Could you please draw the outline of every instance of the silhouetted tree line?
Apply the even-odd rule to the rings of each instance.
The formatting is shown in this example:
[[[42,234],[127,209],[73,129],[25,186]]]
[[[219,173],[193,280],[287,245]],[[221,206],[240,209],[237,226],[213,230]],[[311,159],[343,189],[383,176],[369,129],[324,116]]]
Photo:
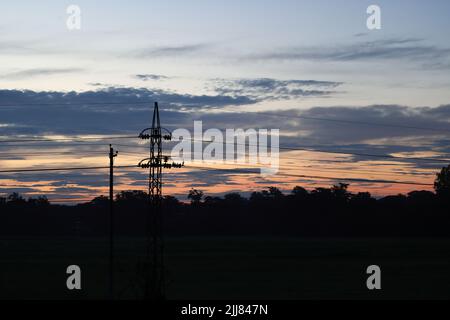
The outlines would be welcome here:
[[[318,237],[355,236],[450,236],[450,165],[438,174],[435,183],[435,192],[425,191],[414,191],[404,195],[395,195],[377,199],[373,197],[367,191],[353,194],[348,191],[348,184],[341,183],[330,188],[319,188],[309,191],[297,185],[289,194],[285,194],[275,187],[252,193],[248,199],[237,193],[229,193],[222,197],[212,196],[205,196],[201,190],[192,189],[188,195],[189,203],[181,202],[173,196],[163,196],[161,209],[164,216],[164,232],[169,235],[277,235]],[[24,199],[16,192],[5,198],[0,198],[0,235],[85,236],[105,235],[108,231],[108,216],[109,202],[107,197],[100,196],[87,203],[72,206],[52,204],[44,197]],[[124,236],[144,236],[145,215],[150,212],[147,193],[140,191],[123,191],[117,195],[114,202],[115,226],[117,233]]]

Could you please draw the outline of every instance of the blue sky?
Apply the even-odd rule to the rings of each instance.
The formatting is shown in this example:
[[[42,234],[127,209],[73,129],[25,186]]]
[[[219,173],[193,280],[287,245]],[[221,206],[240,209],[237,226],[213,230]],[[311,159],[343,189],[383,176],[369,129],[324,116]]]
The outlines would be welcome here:
[[[143,84],[131,76],[135,74],[159,74],[176,78],[169,82],[151,83],[152,86],[195,94],[206,93],[210,78],[253,78],[308,79],[345,82],[341,93],[330,99],[312,99],[297,102],[299,106],[343,104],[350,105],[365,105],[375,103],[394,103],[417,106],[445,104],[449,99],[450,69],[448,36],[450,4],[446,1],[358,1],[94,1],[17,1],[1,4],[0,34],[2,61],[1,67],[3,88],[22,88],[44,90],[88,90],[91,84],[138,86]],[[366,27],[366,7],[375,2],[382,10],[382,30],[369,31]],[[68,16],[65,11],[69,4],[77,4],[81,9],[82,28],[78,31],[68,31],[64,22]],[[336,54],[339,50],[348,51],[361,50],[368,46],[383,53],[339,60]],[[37,71],[30,77],[19,77],[28,70],[45,69],[46,81],[39,81]],[[388,52],[398,52],[399,47],[405,53],[389,56]],[[330,55],[321,58],[320,53]]]

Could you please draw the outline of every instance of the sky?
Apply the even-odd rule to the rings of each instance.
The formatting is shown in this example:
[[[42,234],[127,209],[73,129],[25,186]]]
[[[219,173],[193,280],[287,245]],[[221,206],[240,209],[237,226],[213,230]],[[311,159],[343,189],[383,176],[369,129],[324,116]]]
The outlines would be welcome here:
[[[202,120],[205,128],[255,128],[280,129],[280,145],[297,148],[309,146],[308,151],[281,150],[281,172],[302,175],[411,181],[429,184],[444,162],[412,159],[393,160],[347,154],[311,152],[311,149],[353,153],[449,159],[450,85],[449,1],[437,0],[431,2],[398,0],[384,1],[254,1],[54,1],[3,1],[0,6],[0,140],[32,138],[67,139],[64,143],[0,143],[0,171],[19,168],[107,164],[108,142],[92,140],[92,144],[69,142],[71,138],[136,134],[149,125],[152,105],[146,101],[159,101],[163,125],[171,130],[193,127],[193,120]],[[209,194],[235,191],[248,192],[275,184],[287,191],[297,184],[312,188],[331,185],[335,180],[275,176],[269,179],[259,176],[253,166],[247,175],[189,168],[167,173],[164,192],[182,197],[193,186]],[[95,195],[106,194],[108,178],[103,170],[84,172],[0,174],[0,194],[18,191],[27,196],[47,195],[51,199],[86,199]],[[419,188],[431,190],[432,186],[422,186],[381,183],[351,182],[352,191],[368,190],[375,195],[403,193]],[[120,154],[116,164],[133,164],[145,155],[146,147],[138,141],[112,140]],[[139,169],[118,172],[118,189],[145,188],[147,176]],[[367,29],[367,7],[375,4],[381,8],[381,29]],[[71,4],[80,7],[80,29],[69,30],[66,22],[70,15],[66,11]],[[212,167],[233,167],[221,164]]]

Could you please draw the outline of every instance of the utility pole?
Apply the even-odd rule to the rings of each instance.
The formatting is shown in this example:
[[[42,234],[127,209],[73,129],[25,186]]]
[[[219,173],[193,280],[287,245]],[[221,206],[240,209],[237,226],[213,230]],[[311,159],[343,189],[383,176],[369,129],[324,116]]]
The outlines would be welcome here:
[[[158,102],[155,102],[152,120],[152,126],[143,130],[139,135],[139,139],[150,139],[149,157],[140,161],[138,166],[142,168],[149,168],[149,182],[148,187],[149,207],[149,211],[146,217],[146,238],[147,238],[145,263],[144,263],[146,270],[145,274],[144,295],[144,299],[159,300],[164,299],[165,293],[164,273],[163,236],[162,225],[163,219],[161,210],[162,200],[162,168],[180,168],[185,164],[171,163],[168,162],[170,157],[162,155],[162,140],[171,140],[172,136],[170,131],[161,127],[160,122]],[[167,134],[162,134],[163,129]]]
[[[113,207],[114,203],[113,180],[113,175],[114,157],[118,156],[118,151],[115,151],[110,143],[109,157],[110,163],[110,175],[109,198],[109,209],[110,219],[109,224],[110,228],[109,233],[110,238],[109,241],[110,246],[109,255],[109,295],[111,300],[115,299],[114,298],[114,286],[113,282],[114,278],[113,272],[114,274],[114,220]]]

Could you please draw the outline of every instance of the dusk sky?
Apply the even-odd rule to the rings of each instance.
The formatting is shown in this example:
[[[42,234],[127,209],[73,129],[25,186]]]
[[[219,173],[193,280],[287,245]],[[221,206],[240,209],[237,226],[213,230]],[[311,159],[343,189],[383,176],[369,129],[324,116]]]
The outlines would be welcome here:
[[[246,194],[275,184],[287,192],[297,184],[309,189],[336,184],[340,178],[368,179],[380,182],[351,182],[350,191],[369,191],[376,196],[401,193],[420,189],[431,190],[435,174],[450,157],[450,40],[449,1],[344,1],[243,1],[56,1],[17,1],[0,4],[0,140],[29,139],[66,139],[53,142],[0,142],[0,170],[108,165],[107,151],[110,141],[119,151],[116,165],[135,164],[146,155],[146,145],[138,139],[96,140],[91,138],[137,134],[151,123],[152,101],[160,102],[162,125],[169,129],[192,128],[194,120],[202,120],[204,128],[249,128],[280,129],[280,146],[295,148],[307,147],[308,151],[281,149],[280,172],[291,176],[260,177],[258,166],[246,166],[248,173],[225,173],[220,169],[236,167],[231,164],[211,165],[211,170],[200,170],[187,166],[164,175],[164,193],[183,198],[193,186],[211,195],[234,191]],[[0,173],[0,195],[16,191],[26,196],[46,195],[50,199],[68,199],[83,200],[107,193],[108,182],[107,169],[79,172]],[[137,169],[117,171],[117,191],[131,189],[145,190],[147,172]],[[381,30],[369,30],[366,25],[368,6],[373,4],[381,7]],[[65,11],[70,4],[81,8],[81,30],[69,30],[66,24],[69,15]],[[395,184],[379,180],[418,182],[425,185]],[[335,179],[300,178],[293,175],[327,176]],[[402,159],[382,158],[363,154],[392,155]],[[330,150],[336,153],[315,152],[311,150]]]

